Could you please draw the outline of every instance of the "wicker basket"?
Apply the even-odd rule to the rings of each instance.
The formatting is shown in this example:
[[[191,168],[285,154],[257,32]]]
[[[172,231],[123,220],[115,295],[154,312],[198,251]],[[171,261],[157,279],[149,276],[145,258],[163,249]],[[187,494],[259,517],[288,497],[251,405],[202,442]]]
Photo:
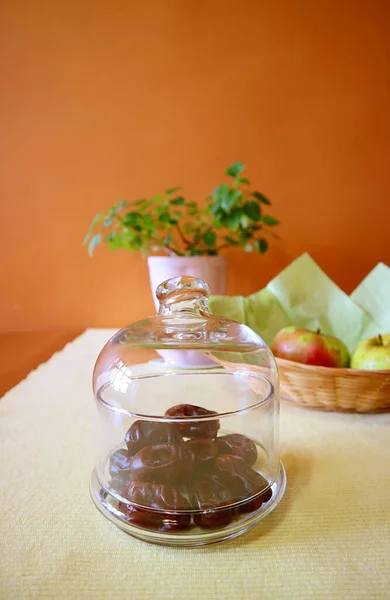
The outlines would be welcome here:
[[[281,385],[281,394],[283,399],[301,407],[331,411],[368,413],[390,411],[390,371],[369,371],[312,366],[277,358],[277,362],[279,369]]]

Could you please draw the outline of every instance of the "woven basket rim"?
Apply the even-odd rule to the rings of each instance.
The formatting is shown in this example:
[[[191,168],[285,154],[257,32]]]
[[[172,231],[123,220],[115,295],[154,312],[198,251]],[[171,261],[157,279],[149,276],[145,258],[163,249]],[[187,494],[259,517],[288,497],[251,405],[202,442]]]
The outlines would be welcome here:
[[[347,376],[366,377],[381,377],[385,376],[390,377],[390,370],[366,370],[347,368],[327,367],[321,366],[309,365],[285,359],[275,357],[278,366],[297,370],[313,374],[314,373],[330,376]]]

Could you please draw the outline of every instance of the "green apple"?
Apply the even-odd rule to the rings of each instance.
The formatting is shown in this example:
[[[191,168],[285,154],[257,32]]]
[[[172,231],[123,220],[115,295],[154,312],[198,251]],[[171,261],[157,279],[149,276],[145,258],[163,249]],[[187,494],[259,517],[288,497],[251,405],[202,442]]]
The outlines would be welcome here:
[[[365,370],[390,370],[390,334],[382,335],[380,334],[377,336],[359,343],[353,354],[351,361],[351,368]]]
[[[276,336],[271,346],[271,350],[276,357],[310,365],[330,367],[348,367],[349,363],[349,353],[347,348],[342,341],[335,337],[330,335],[323,334],[320,330],[314,331],[294,326],[288,326],[281,330]]]

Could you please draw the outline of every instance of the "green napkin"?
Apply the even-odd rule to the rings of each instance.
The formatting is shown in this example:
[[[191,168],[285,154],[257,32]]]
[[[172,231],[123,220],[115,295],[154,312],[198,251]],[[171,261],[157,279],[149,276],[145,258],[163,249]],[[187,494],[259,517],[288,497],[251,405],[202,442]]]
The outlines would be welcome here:
[[[291,324],[312,329],[320,328],[324,333],[335,335],[344,341],[351,352],[358,342],[379,333],[390,333],[390,268],[380,262],[374,269],[349,297],[326,275],[309,255],[305,253],[289,265],[262,290],[247,297],[211,296],[210,301],[211,311],[215,314],[221,314],[244,323],[260,334],[266,343],[270,344],[278,331],[282,328]]]
[[[383,263],[378,263],[376,266],[351,294],[351,299],[369,315],[370,322],[364,332],[363,339],[372,337],[380,333],[390,333],[390,268]]]

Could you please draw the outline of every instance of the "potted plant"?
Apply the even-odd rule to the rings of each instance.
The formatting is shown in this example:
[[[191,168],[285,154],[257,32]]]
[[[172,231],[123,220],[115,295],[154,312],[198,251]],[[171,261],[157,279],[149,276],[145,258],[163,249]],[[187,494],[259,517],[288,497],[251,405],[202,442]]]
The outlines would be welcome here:
[[[202,278],[209,283],[212,293],[224,294],[226,290],[227,270],[227,259],[219,255],[220,251],[231,246],[241,247],[247,252],[256,251],[262,254],[267,253],[269,236],[278,237],[271,229],[279,223],[275,218],[263,212],[271,203],[262,193],[252,190],[248,179],[242,176],[245,165],[236,161],[225,170],[230,182],[217,186],[201,207],[194,201],[187,201],[181,193],[179,187],[171,188],[149,199],[143,198],[132,202],[122,201],[104,213],[100,213],[94,217],[84,241],[90,255],[103,240],[111,250],[121,249],[139,251],[146,255],[163,252],[166,256],[148,256],[148,262],[152,294],[160,282],[177,275],[190,275]]]

